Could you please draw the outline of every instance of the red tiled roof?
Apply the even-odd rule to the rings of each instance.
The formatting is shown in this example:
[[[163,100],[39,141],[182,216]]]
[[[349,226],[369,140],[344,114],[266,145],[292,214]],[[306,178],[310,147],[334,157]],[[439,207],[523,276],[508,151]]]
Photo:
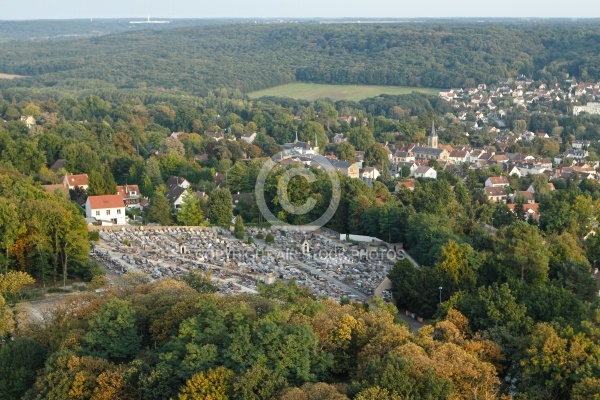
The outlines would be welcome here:
[[[523,204],[523,209],[525,213],[534,214],[538,214],[539,210],[539,204],[535,203],[533,204]],[[514,212],[516,205],[517,204],[509,204],[508,206],[510,210]]]
[[[77,175],[67,175],[67,179],[69,186],[87,186],[88,184],[88,175],[86,174],[81,174]]]
[[[494,196],[494,197],[499,196],[504,196],[507,194],[506,193],[503,187],[486,187],[485,190],[487,196],[489,197]]]
[[[509,182],[507,178],[503,176],[499,176],[501,177],[489,177],[490,182],[495,185],[500,184],[509,184]]]
[[[130,192],[135,192],[135,195],[139,197],[140,193],[138,185],[124,185],[122,186],[117,186],[117,190],[119,195],[122,197],[127,197],[131,196]]]
[[[88,200],[92,209],[99,209],[122,208],[126,207],[121,196],[122,195],[105,195],[101,196],[92,196],[88,197]]]
[[[401,182],[398,182],[397,185],[399,187],[405,187],[409,189],[413,189],[415,188],[414,183],[413,181],[405,181]]]

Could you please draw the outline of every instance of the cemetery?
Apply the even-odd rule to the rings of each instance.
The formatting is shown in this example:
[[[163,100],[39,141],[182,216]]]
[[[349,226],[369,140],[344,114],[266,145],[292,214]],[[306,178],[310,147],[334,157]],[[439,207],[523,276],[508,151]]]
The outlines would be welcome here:
[[[258,281],[269,284],[279,280],[293,280],[312,291],[315,295],[339,300],[345,297],[358,300],[365,300],[385,278],[397,259],[403,258],[404,253],[391,248],[385,242],[367,243],[347,242],[339,239],[339,234],[325,231],[307,233],[302,231],[271,229],[249,228],[243,240],[238,239],[228,230],[217,227],[125,227],[111,228],[101,227],[99,231],[100,241],[96,243],[91,255],[113,273],[122,274],[128,271],[141,271],[156,279],[164,277],[176,278],[192,270],[199,270],[210,274],[220,293],[245,292],[256,293]],[[268,243],[263,239],[267,233],[271,233],[275,241]]]

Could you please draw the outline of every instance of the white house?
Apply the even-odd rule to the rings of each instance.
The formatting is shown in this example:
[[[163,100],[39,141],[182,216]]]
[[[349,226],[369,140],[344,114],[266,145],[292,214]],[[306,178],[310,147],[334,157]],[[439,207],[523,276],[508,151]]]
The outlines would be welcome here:
[[[86,218],[94,218],[104,224],[115,225],[126,225],[125,205],[121,195],[106,195],[102,196],[89,196],[86,202]]]
[[[412,176],[414,172],[419,166],[414,162],[398,162],[393,169],[393,173],[394,172],[396,177],[401,177],[405,178],[409,176]],[[406,167],[410,169],[410,173],[408,174],[403,174],[402,171],[402,167]]]
[[[420,166],[412,174],[414,178],[424,178],[437,179],[437,171],[433,168],[426,166]]]
[[[27,128],[31,128],[32,126],[36,125],[37,121],[36,120],[33,116],[29,115],[27,116],[23,116],[19,119],[22,121],[26,124]]]
[[[506,187],[510,186],[510,182],[509,181],[505,176],[500,176],[498,177],[489,177],[485,182],[485,187]]]
[[[256,138],[257,137],[257,133],[255,132],[250,132],[241,136],[241,139],[248,143],[248,144],[252,144]]]
[[[574,140],[576,141],[572,142],[572,148],[576,150],[584,150],[588,148],[591,144],[591,141],[581,140]]]
[[[380,173],[376,168],[372,167],[366,167],[361,171],[360,176],[362,180],[368,182],[376,180],[380,175]]]
[[[332,141],[333,141],[334,144],[340,144],[346,141],[346,140],[343,133],[337,133],[339,134],[335,134]]]
[[[449,154],[448,159],[448,161],[457,164],[461,164],[465,162],[470,162],[470,159],[471,160],[469,151],[465,150],[454,150]]]

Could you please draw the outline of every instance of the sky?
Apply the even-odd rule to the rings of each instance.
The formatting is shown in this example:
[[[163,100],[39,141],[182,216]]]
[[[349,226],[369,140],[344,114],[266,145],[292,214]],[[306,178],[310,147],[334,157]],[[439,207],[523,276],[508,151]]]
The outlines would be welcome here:
[[[182,0],[62,0],[58,1],[44,0],[0,0],[0,20],[103,18],[144,18],[148,16],[155,18],[309,18],[315,17],[334,18],[341,17],[368,18],[416,18],[481,17],[594,18],[600,17],[600,2],[592,0],[571,0],[567,2],[552,0],[504,0],[500,2],[475,0],[427,0],[423,1],[381,0],[305,0],[298,1],[280,0],[228,0],[206,1]]]

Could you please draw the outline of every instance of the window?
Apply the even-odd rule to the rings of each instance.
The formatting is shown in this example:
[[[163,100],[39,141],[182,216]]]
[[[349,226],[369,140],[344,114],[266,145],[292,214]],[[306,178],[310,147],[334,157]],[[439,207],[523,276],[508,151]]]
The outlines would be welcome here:
[[[100,211],[96,211],[95,214],[96,216],[100,216]]]
[[[117,209],[117,214],[120,215],[121,213],[121,209]]]
[[[107,210],[106,213],[106,215],[110,215],[110,210]]]
[[[136,191],[131,191],[130,194],[131,196],[135,196],[136,195]]]

